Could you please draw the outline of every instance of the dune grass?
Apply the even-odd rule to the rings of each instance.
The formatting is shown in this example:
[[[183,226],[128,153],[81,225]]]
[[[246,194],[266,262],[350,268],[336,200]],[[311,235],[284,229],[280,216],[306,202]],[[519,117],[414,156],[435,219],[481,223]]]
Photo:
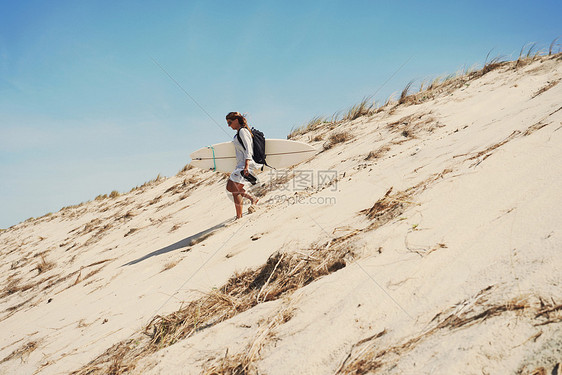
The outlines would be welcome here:
[[[230,355],[227,348],[225,355],[211,365],[206,365],[202,373],[206,375],[247,374],[251,374],[258,373],[255,363],[260,357],[260,352],[267,343],[274,342],[275,338],[275,330],[281,325],[287,322],[294,316],[295,309],[288,298],[278,312],[264,321],[260,322],[260,328],[254,339],[246,347],[243,351],[233,355]]]
[[[40,254],[41,261],[36,265],[36,270],[37,270],[39,274],[43,273],[55,267],[56,265],[56,263],[49,261],[46,260],[44,254]]]
[[[125,340],[115,345],[90,363],[74,373],[83,375],[104,373],[121,374],[133,369],[138,360],[159,350],[242,313],[261,303],[290,297],[295,291],[309,284],[315,280],[344,268],[349,260],[354,258],[354,251],[346,241],[352,236],[346,235],[321,244],[315,244],[309,249],[304,249],[297,252],[275,252],[263,266],[235,274],[221,287],[205,293],[199,298],[188,303],[175,312],[167,315],[156,315],[136,338]],[[236,356],[214,367],[220,369],[247,368],[249,364],[257,359],[257,352],[249,356]],[[279,318],[272,319],[278,324],[291,318],[290,310],[284,309]],[[264,345],[263,339],[258,345]]]
[[[555,38],[550,44],[548,50],[539,48],[537,43],[527,43],[521,49],[516,61],[508,61],[506,56],[499,55],[491,58],[492,50],[489,51],[480,70],[475,66],[464,69],[457,73],[427,81],[422,81],[417,92],[412,94],[414,84],[413,80],[408,83],[401,92],[396,102],[392,93],[382,106],[377,106],[370,96],[365,97],[362,101],[345,111],[336,112],[331,118],[324,116],[316,116],[311,121],[304,125],[293,129],[286,138],[290,139],[323,129],[332,130],[342,123],[351,121],[378,113],[387,109],[391,113],[399,106],[420,104],[439,95],[445,95],[473,80],[477,79],[490,72],[502,67],[509,67],[516,69],[526,65],[542,56],[549,57],[560,55],[560,46],[557,42],[559,38]],[[315,138],[320,140],[323,136],[317,134]]]
[[[492,296],[497,287],[492,285],[485,288],[473,296],[458,303],[454,306],[437,313],[427,325],[426,329],[418,335],[398,342],[384,341],[388,332],[384,330],[358,342],[352,346],[351,351],[335,374],[360,374],[376,372],[386,373],[394,366],[397,358],[405,356],[421,344],[436,336],[453,334],[453,333],[485,320],[489,321],[499,316],[510,314],[514,316],[517,320],[530,321],[536,326],[561,322],[560,313],[562,305],[550,301],[546,298],[525,295],[506,300],[502,296]],[[547,372],[532,372],[535,374]]]
[[[330,135],[329,139],[325,142],[323,146],[324,150],[328,150],[335,146],[336,145],[342,143],[344,143],[354,138],[353,137],[349,132],[339,132],[331,135]]]
[[[324,126],[333,127],[340,123],[351,121],[372,114],[377,107],[370,97],[364,97],[362,101],[344,111],[339,111],[335,113],[329,118],[325,116],[317,116],[312,119],[306,124],[293,129],[287,137],[288,140],[304,134],[315,131]]]
[[[361,117],[371,114],[374,107],[374,103],[372,101],[370,97],[365,97],[361,102],[351,107],[344,116],[341,120],[346,121],[352,121]]]
[[[30,341],[14,351],[6,357],[0,360],[0,364],[11,360],[17,357],[23,363],[29,356],[33,352],[39,347],[39,341]]]
[[[560,44],[555,43],[558,41],[559,37],[556,37],[551,43],[549,47],[548,57],[552,55],[554,50],[557,45],[558,47],[558,52],[560,52]]]
[[[400,96],[400,98],[398,102],[399,104],[403,104],[406,103],[406,99],[408,98],[408,94],[411,87],[414,81],[410,81],[403,90]]]

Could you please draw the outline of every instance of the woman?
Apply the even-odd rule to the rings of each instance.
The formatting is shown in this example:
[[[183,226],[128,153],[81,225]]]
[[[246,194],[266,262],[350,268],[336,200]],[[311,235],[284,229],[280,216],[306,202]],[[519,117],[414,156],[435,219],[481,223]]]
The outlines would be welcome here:
[[[229,127],[237,132],[233,139],[235,150],[237,164],[228,181],[226,188],[233,196],[237,219],[242,218],[243,202],[243,198],[250,199],[251,205],[248,210],[249,213],[256,211],[254,206],[258,201],[258,199],[249,194],[244,190],[244,186],[248,181],[244,176],[249,177],[252,171],[257,168],[257,164],[253,160],[252,156],[253,144],[252,135],[247,123],[246,118],[238,112],[231,112],[225,117]],[[239,133],[240,139],[237,138]]]

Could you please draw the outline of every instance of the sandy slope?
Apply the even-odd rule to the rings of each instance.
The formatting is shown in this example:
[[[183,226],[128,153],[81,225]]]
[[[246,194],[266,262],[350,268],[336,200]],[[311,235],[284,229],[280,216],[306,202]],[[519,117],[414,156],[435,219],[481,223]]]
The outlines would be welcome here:
[[[242,359],[253,372],[272,374],[368,373],[529,373],[542,366],[550,372],[562,359],[561,286],[562,162],[562,61],[558,55],[516,68],[508,63],[478,78],[456,80],[457,89],[445,88],[414,104],[405,104],[331,128],[328,124],[299,137],[318,148],[319,155],[296,168],[304,176],[273,185],[266,173],[260,178],[269,187],[258,212],[232,223],[234,208],[224,190],[225,176],[191,169],[112,199],[95,201],[39,219],[27,221],[0,233],[2,289],[0,304],[0,374],[56,374],[77,371],[119,341],[144,336],[139,333],[156,315],[165,315],[225,284],[237,272],[261,267],[276,252],[322,258],[332,251],[346,250],[345,265],[303,286],[199,331],[169,347],[135,360],[134,374],[198,374]],[[331,134],[343,132],[353,137],[322,152]]]

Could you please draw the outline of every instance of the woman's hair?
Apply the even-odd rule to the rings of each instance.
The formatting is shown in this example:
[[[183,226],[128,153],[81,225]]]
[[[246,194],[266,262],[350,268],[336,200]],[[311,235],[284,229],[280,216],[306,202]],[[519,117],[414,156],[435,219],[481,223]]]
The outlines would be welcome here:
[[[241,127],[244,127],[250,130],[246,119],[244,115],[243,115],[238,112],[231,112],[226,115],[226,120],[231,120],[238,119],[239,124],[240,122]]]

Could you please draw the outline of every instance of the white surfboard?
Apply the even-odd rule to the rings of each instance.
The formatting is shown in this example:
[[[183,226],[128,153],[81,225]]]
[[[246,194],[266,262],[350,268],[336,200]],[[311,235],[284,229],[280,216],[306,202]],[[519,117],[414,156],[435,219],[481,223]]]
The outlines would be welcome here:
[[[266,139],[265,151],[267,164],[276,169],[287,168],[309,159],[315,155],[316,151],[312,146],[302,142],[279,139]],[[209,169],[224,172],[232,172],[236,165],[235,148],[233,142],[224,142],[202,148],[194,152],[190,155],[192,159],[190,164],[201,169]]]

